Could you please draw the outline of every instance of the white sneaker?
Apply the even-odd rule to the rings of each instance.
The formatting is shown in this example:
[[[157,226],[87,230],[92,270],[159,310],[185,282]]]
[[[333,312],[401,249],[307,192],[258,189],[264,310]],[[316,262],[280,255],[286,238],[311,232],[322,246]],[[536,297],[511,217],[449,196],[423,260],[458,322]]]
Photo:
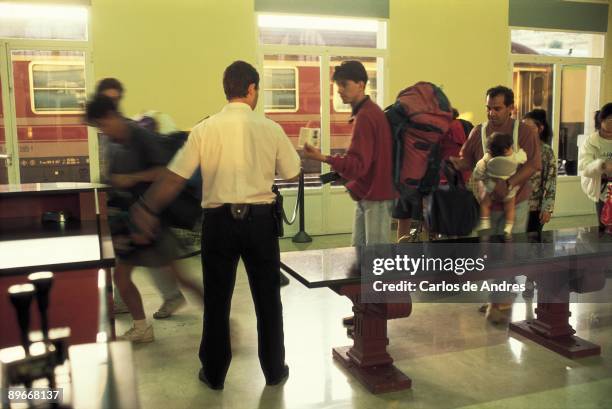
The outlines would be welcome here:
[[[134,343],[148,343],[154,341],[154,334],[152,325],[148,325],[145,329],[140,330],[133,326],[125,333],[121,336],[117,337],[117,340],[126,340],[130,341]]]
[[[475,229],[478,231],[487,230],[491,228],[491,223],[489,218],[481,218],[478,227]]]
[[[186,301],[185,297],[181,294],[180,296],[169,300],[165,300],[158,310],[153,314],[153,318],[158,319],[163,319],[169,317],[180,308],[186,305]]]

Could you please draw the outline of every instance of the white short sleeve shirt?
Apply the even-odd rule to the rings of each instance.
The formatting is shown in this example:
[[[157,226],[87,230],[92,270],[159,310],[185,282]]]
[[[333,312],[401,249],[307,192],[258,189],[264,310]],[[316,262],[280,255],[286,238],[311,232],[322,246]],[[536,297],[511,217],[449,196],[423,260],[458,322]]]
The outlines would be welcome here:
[[[207,208],[217,207],[227,203],[272,203],[276,197],[271,190],[276,173],[285,180],[299,175],[300,168],[300,159],[295,149],[280,125],[253,110],[246,104],[240,102],[228,103],[219,113],[204,120],[193,128],[186,143],[177,153],[168,166],[169,170],[188,180],[199,166],[201,170],[203,182],[203,194],[202,207]]]

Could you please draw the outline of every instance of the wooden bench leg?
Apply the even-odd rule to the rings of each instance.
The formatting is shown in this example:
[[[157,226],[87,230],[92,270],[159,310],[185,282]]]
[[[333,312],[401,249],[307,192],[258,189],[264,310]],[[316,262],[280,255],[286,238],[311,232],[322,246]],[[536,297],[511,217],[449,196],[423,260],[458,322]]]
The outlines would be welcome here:
[[[381,304],[361,303],[361,288],[357,285],[351,285],[339,289],[338,293],[348,297],[353,303],[354,320],[353,341],[353,346],[339,347],[333,349],[333,358],[339,362],[371,392],[375,394],[403,390],[411,387],[411,379],[393,365],[393,360],[386,350],[389,340],[387,336],[387,320],[397,318],[410,316],[412,305],[409,299],[407,303]]]

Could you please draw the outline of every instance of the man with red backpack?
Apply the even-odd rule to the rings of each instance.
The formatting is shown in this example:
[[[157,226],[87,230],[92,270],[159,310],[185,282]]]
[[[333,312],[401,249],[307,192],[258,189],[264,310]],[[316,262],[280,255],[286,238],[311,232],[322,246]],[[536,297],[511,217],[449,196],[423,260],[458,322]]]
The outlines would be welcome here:
[[[392,181],[392,138],[389,124],[381,108],[365,94],[365,88],[368,78],[365,68],[360,61],[344,61],[341,65],[336,67],[332,78],[338,87],[338,92],[344,103],[350,104],[352,108],[351,120],[353,127],[351,143],[344,155],[325,156],[317,149],[307,144],[304,147],[304,157],[327,163],[347,181],[346,187],[350,195],[356,202],[356,208],[352,238],[352,246],[362,246],[390,242],[390,234],[391,214],[395,192]]]

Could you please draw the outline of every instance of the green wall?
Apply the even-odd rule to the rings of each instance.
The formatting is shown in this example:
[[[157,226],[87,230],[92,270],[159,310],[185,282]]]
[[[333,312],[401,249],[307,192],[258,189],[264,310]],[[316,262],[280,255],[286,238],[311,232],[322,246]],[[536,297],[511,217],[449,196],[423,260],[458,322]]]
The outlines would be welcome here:
[[[94,69],[96,80],[108,76],[116,77],[122,81],[127,89],[122,108],[128,116],[149,109],[155,109],[170,114],[180,128],[189,128],[202,117],[218,111],[225,102],[221,81],[223,69],[237,58],[256,64],[256,37],[253,0],[123,0],[92,0],[91,14],[92,26]]]
[[[95,80],[112,75],[123,81],[127,89],[123,108],[126,114],[133,115],[143,110],[155,109],[169,113],[181,128],[188,128],[201,118],[217,111],[225,102],[221,85],[222,70],[233,60],[241,59],[256,63],[256,33],[253,0],[177,0],[170,2],[162,0],[92,0],[92,26]],[[509,57],[508,0],[390,0],[389,45],[389,92],[386,103],[391,102],[400,89],[419,80],[428,80],[442,85],[454,105],[478,122],[484,119],[483,95],[488,87],[499,84],[509,85]],[[607,34],[606,69],[608,79],[612,71],[612,35]],[[606,81],[605,101],[612,101],[612,81]],[[608,20],[612,20],[611,6]]]
[[[509,86],[509,59],[508,0],[465,0],[461,1],[439,0],[391,0],[390,11],[390,36],[389,41],[390,93],[389,97],[393,99],[399,90],[419,80],[427,80],[441,85],[454,106],[461,112],[472,113],[475,123],[485,119],[484,94],[489,87],[500,84]]]

